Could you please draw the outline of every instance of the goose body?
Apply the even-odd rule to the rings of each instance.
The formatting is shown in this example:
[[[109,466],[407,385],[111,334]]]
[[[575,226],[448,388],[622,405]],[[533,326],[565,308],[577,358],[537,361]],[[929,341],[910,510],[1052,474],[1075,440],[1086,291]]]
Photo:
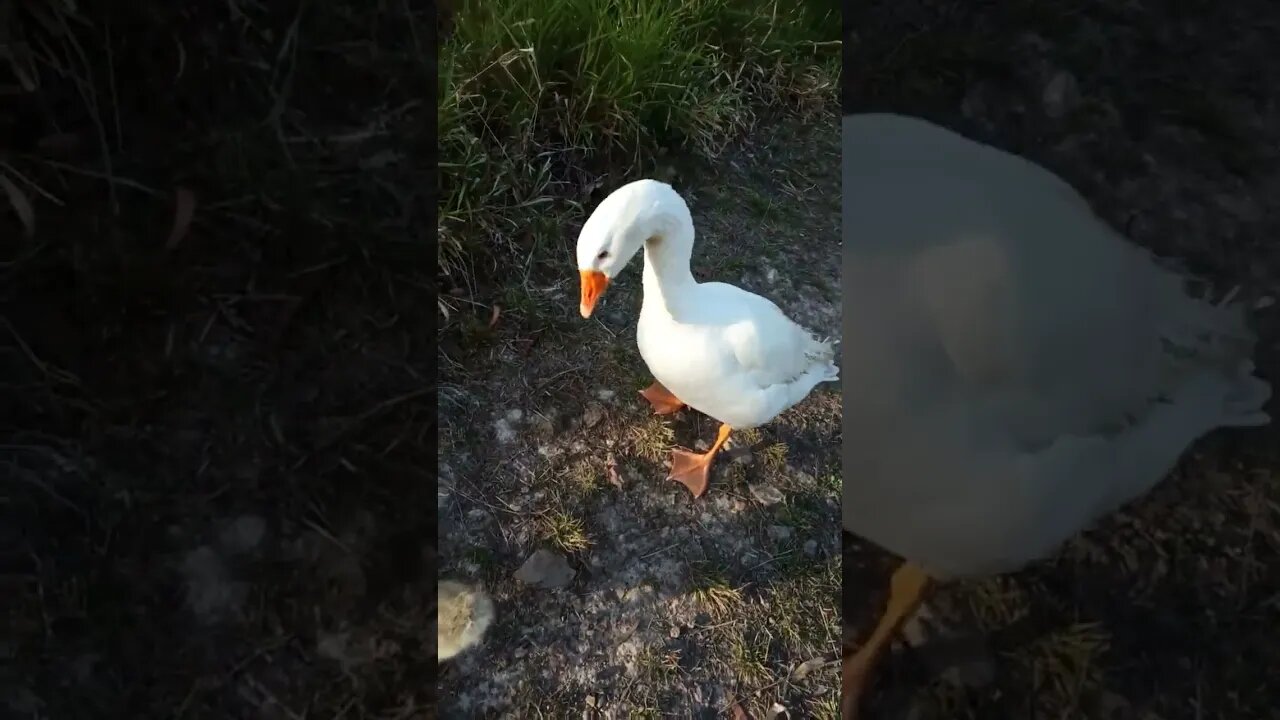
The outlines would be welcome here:
[[[1074,189],[1044,168],[921,120],[871,113],[843,118],[844,454],[843,527],[907,559],[909,566],[897,574],[883,626],[904,620],[929,578],[977,576],[1013,570],[1052,553],[1065,540],[1160,482],[1194,440],[1219,427],[1263,425],[1270,387],[1252,374],[1253,339],[1239,305],[1213,303],[1190,296],[1181,277],[1105,224]],[[846,669],[847,695],[857,696],[866,670],[892,631],[879,632]]]
[[[658,384],[645,393],[660,411],[686,405],[721,422],[721,438],[706,457],[678,451],[673,461],[673,477],[686,483],[697,496],[705,489],[705,469],[730,428],[744,429],[764,424],[805,398],[820,382],[838,380],[833,347],[792,321],[771,300],[722,282],[698,283],[689,271],[695,233],[689,207],[673,188],[655,180],[639,180],[623,186],[603,200],[584,225],[578,241],[577,257],[582,284],[582,314],[588,317],[600,293],[637,252],[644,251],[643,298],[637,329],[637,344],[642,357]],[[693,463],[695,457],[703,458],[694,478],[682,477],[681,464]]]
[[[649,290],[647,283],[637,328],[637,346],[653,377],[692,408],[734,428],[743,429],[763,425],[802,400],[820,382],[838,378],[831,344],[818,340],[788,317],[770,300],[725,283],[698,283],[682,308],[673,312],[661,294]],[[652,263],[646,256],[646,274]]]

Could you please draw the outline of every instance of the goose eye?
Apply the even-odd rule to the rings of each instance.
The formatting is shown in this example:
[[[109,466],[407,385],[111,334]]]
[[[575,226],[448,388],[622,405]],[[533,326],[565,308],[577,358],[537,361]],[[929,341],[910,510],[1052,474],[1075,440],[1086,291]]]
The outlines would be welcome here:
[[[606,249],[597,255],[597,259],[600,260],[606,259],[609,255],[609,253]]]

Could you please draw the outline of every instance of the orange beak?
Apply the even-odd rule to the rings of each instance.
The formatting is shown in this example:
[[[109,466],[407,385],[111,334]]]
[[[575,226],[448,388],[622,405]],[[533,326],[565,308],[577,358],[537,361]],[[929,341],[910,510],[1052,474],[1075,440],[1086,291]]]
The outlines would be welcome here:
[[[595,270],[580,270],[581,288],[580,313],[583,318],[589,318],[598,300],[609,284],[609,280],[602,272]]]

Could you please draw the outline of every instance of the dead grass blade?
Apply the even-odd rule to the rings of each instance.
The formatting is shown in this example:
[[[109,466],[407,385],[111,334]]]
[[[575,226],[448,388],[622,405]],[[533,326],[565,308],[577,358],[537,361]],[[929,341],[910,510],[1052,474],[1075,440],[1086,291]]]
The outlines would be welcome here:
[[[34,209],[29,198],[7,175],[0,173],[0,186],[4,191],[10,203],[23,225],[26,237],[30,238],[34,236],[36,227],[36,221]]]
[[[174,220],[166,244],[166,249],[173,249],[184,239],[188,232],[196,210],[196,200],[193,192],[186,188],[179,187],[176,191]]]

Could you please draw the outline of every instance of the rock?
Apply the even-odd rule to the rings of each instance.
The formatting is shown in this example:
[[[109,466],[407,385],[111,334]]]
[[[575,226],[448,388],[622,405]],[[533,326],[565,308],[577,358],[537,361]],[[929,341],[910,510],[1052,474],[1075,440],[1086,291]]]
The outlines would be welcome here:
[[[991,88],[987,83],[981,82],[969,88],[962,101],[961,111],[965,117],[974,120],[985,120],[989,113],[989,98],[992,93]]]
[[[234,580],[229,569],[215,551],[206,545],[193,550],[184,558],[181,569],[186,583],[187,602],[196,616],[205,623],[213,623],[237,614],[248,596],[248,588],[245,584]]]
[[[774,703],[765,714],[765,720],[775,720],[781,717],[789,717],[787,709],[780,704]]]
[[[792,537],[793,531],[790,527],[782,525],[771,525],[767,531],[769,536],[776,541],[786,541]]]
[[[266,534],[266,522],[262,517],[254,515],[240,515],[226,524],[219,536],[219,543],[226,552],[233,554],[246,554],[251,552],[259,546]]]
[[[494,429],[497,440],[502,444],[508,444],[514,441],[517,436],[517,432],[506,418],[501,418],[494,422]]]
[[[608,389],[600,389],[596,391],[595,395],[601,402],[609,402],[616,396],[616,392]]]
[[[948,668],[941,674],[941,678],[946,682],[958,688],[980,689],[991,684],[995,678],[995,666],[993,660],[988,655],[983,655],[966,659],[958,664]]]
[[[815,671],[819,670],[828,662],[823,658],[814,658],[801,663],[792,672],[790,677],[792,681],[798,682],[803,680]]]
[[[1045,113],[1053,119],[1060,119],[1070,113],[1079,105],[1080,99],[1078,84],[1074,76],[1065,71],[1060,71],[1053,76],[1045,87],[1042,96],[1042,101]]]
[[[531,429],[535,437],[544,441],[549,440],[555,436],[556,432],[555,421],[550,417],[540,415],[531,422]],[[544,456],[550,454],[549,452],[543,452]]]
[[[46,704],[28,688],[21,685],[11,685],[7,684],[0,684],[0,707],[5,707],[10,712],[14,713],[14,717],[36,717],[42,715]]]
[[[783,501],[784,497],[781,491],[768,484],[762,483],[753,483],[749,485],[749,490],[753,497],[763,505],[770,506]]]
[[[818,544],[816,540],[810,539],[805,542],[803,546],[803,551],[805,555],[811,558],[817,557],[818,551]]]
[[[584,412],[582,420],[582,424],[584,428],[591,428],[599,424],[605,418],[605,409],[601,404],[593,402],[587,405]]]
[[[562,555],[549,550],[541,549],[532,554],[514,574],[515,579],[527,585],[547,589],[563,587],[569,584],[575,576],[576,572]]]

